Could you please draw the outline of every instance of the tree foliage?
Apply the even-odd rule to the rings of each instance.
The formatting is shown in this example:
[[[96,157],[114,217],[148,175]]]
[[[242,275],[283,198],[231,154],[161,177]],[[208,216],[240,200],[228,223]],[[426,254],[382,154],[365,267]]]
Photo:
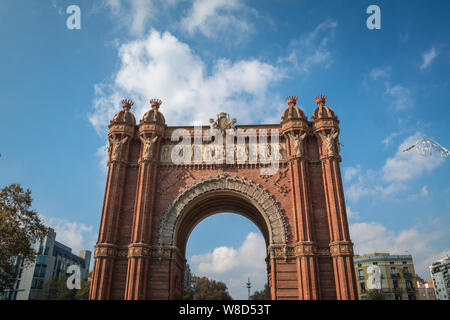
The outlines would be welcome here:
[[[32,246],[33,241],[43,239],[49,230],[43,224],[36,211],[31,209],[32,200],[31,196],[31,192],[28,188],[25,192],[19,184],[12,184],[0,190],[0,291],[3,291],[11,287],[17,272],[17,266],[14,265],[14,257],[16,257],[21,261],[25,261],[25,265],[28,265],[36,259],[36,253]]]
[[[205,278],[199,279],[195,288],[193,289],[185,289],[184,295],[184,299],[189,300],[232,300],[232,297],[228,294],[228,289],[225,283],[219,281],[219,282]]]
[[[270,288],[269,288],[268,284],[265,284],[264,289],[260,291],[256,291],[250,296],[250,300],[271,300]]]
[[[384,300],[384,295],[381,290],[373,289],[371,290],[369,290],[366,297],[367,300]]]
[[[67,281],[68,277],[61,276],[63,277],[51,277],[48,281],[44,283],[41,295],[37,298],[40,300],[74,300],[78,290],[74,289],[68,289],[67,285]]]
[[[81,283],[80,288],[75,295],[75,299],[78,300],[89,300],[90,285],[91,283],[92,272],[93,271],[89,272],[89,280]]]

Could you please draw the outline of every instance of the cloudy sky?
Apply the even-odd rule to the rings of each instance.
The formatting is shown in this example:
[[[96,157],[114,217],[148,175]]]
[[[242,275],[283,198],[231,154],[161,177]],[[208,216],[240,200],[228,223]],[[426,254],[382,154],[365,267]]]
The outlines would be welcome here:
[[[133,110],[138,120],[149,107],[148,100],[154,96],[163,100],[161,108],[169,125],[191,125],[195,120],[205,123],[219,111],[227,112],[241,124],[279,122],[286,95],[297,95],[301,106],[309,118],[315,106],[314,96],[320,93],[328,94],[327,105],[334,109],[341,122],[342,170],[352,239],[357,253],[384,252],[412,254],[419,276],[428,277],[427,265],[450,251],[450,169],[448,161],[436,155],[426,158],[413,151],[401,152],[421,138],[429,137],[450,148],[448,97],[450,62],[448,1],[376,1],[381,10],[381,30],[369,30],[366,26],[368,1],[356,0],[327,1],[173,0],[94,0],[3,0],[0,5],[0,38],[3,48],[0,61],[0,91],[3,121],[0,148],[0,180],[2,186],[17,182],[32,190],[35,208],[56,231],[58,240],[78,250],[84,248],[93,250],[99,225],[105,182],[105,153],[107,125],[125,97],[136,101]],[[193,272],[226,282],[234,298],[246,298],[245,282],[249,276],[255,290],[261,289],[266,281],[264,240],[256,226],[236,214],[219,214],[206,219],[195,228],[188,242],[187,257]],[[75,3],[81,9],[81,30],[68,30],[66,9]]]

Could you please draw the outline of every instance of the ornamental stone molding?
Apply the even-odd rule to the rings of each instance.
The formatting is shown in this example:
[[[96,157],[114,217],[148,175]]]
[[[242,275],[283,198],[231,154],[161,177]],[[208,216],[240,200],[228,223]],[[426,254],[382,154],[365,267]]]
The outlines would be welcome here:
[[[198,199],[204,195],[217,192],[235,192],[252,202],[268,224],[269,236],[270,244],[286,244],[288,239],[288,226],[285,220],[285,217],[279,204],[270,194],[259,185],[248,179],[239,177],[233,177],[227,174],[219,174],[218,176],[202,179],[180,192],[165,211],[160,223],[158,239],[160,247],[174,245],[175,229],[179,220],[191,203]]]

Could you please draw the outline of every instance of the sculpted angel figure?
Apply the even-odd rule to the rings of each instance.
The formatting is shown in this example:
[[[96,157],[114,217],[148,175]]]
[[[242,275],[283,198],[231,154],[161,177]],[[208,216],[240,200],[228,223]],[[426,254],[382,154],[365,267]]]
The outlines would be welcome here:
[[[150,159],[152,155],[154,146],[158,138],[158,136],[150,137],[143,137],[141,136],[139,137],[142,143],[144,144],[143,159]]]
[[[298,134],[296,135],[289,133],[289,135],[291,139],[293,142],[294,147],[294,151],[297,156],[302,156],[304,155],[303,140],[306,138],[307,134],[305,131],[302,135]]]
[[[127,135],[123,138],[122,139],[118,136],[110,136],[109,139],[110,144],[108,148],[108,152],[110,152],[112,147],[112,152],[113,150],[111,157],[112,160],[117,160],[120,158],[121,150],[123,145],[128,139]]]
[[[335,154],[335,144],[334,142],[337,137],[339,133],[335,130],[333,129],[330,134],[326,135],[325,135],[320,132],[319,131],[319,136],[320,136],[327,150],[327,154],[331,156],[334,156]]]
[[[280,159],[282,160],[286,160],[287,156],[285,144],[284,142],[280,142],[279,145],[279,149]]]
[[[164,162],[170,162],[171,149],[171,145],[164,145],[162,146],[161,155],[161,161]]]

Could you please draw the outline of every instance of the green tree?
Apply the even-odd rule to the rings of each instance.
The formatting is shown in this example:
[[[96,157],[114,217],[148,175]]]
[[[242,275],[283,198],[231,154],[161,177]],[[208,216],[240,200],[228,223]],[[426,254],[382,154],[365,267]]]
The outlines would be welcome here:
[[[384,300],[384,295],[381,290],[373,289],[371,290],[369,290],[366,297],[367,300]]]
[[[215,280],[211,280],[206,278],[202,278],[198,280],[193,296],[193,300],[232,300],[232,297],[229,295],[227,287],[224,282],[216,282]]]
[[[18,257],[18,261],[24,261],[26,266],[31,264],[36,258],[36,253],[32,246],[33,241],[43,239],[49,230],[43,224],[36,211],[31,209],[32,200],[31,196],[31,192],[28,188],[25,192],[19,184],[12,184],[0,190],[0,292],[4,291],[11,287],[17,273],[17,267],[14,263],[14,257]]]
[[[250,300],[271,300],[271,296],[270,291],[268,284],[265,284],[264,289],[260,291],[256,291],[250,296]]]
[[[193,300],[193,298],[195,290],[192,288],[186,288],[185,287],[184,292],[183,300]]]
[[[67,281],[68,277],[63,276],[59,277],[52,277],[45,283],[44,283],[41,295],[37,298],[40,300],[74,300],[77,293],[77,289],[68,289],[67,285]]]
[[[81,283],[80,288],[80,289],[76,291],[75,298],[78,300],[88,300],[89,298],[90,287],[92,274],[92,271],[89,272],[88,280],[84,282]]]

